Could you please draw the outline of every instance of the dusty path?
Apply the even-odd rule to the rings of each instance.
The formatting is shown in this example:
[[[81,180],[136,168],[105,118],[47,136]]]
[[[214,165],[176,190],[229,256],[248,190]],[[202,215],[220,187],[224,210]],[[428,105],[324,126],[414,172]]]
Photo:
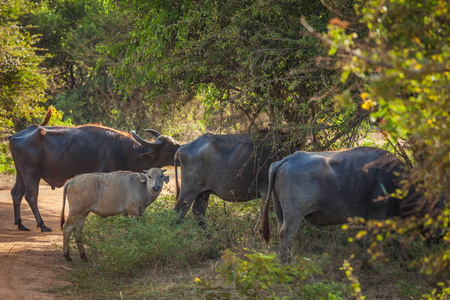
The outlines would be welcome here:
[[[64,268],[68,267],[62,255],[62,233],[59,227],[59,218],[62,206],[62,196],[63,188],[52,191],[48,185],[41,185],[39,192],[39,208],[46,225],[52,228],[53,232],[43,233],[37,228],[34,217],[25,199],[24,198],[21,207],[23,224],[32,230],[28,232],[19,231],[14,223],[13,205],[10,193],[11,187],[3,185],[0,191],[0,299],[56,299],[61,297],[46,292],[49,288],[67,285],[69,283],[53,278],[65,272]]]
[[[53,231],[43,233],[37,228],[34,216],[25,199],[22,200],[21,213],[23,224],[32,230],[28,232],[19,231],[14,223],[14,216],[12,200],[10,193],[15,181],[15,177],[0,174],[0,300],[6,299],[10,300],[21,299],[60,299],[60,296],[46,292],[50,288],[62,286],[70,283],[55,279],[55,277],[67,271],[72,266],[64,260],[62,253],[62,233],[60,229],[60,217],[62,206],[63,188],[52,190],[47,184],[41,184],[39,190],[38,203],[40,211],[46,225],[53,229]],[[170,183],[165,186],[163,192],[175,190],[174,169],[169,167],[166,174],[170,176]]]

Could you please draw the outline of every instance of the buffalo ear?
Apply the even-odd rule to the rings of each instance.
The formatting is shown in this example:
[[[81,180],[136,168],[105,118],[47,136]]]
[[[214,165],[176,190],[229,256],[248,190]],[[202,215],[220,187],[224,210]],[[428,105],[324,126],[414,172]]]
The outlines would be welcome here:
[[[152,158],[156,156],[154,153],[146,152],[147,153],[143,153],[138,155],[138,159],[143,159],[147,157],[148,157]]]
[[[139,173],[135,173],[136,176],[141,183],[146,183],[147,181],[147,176],[145,174]]]
[[[169,176],[164,176],[164,182],[167,184],[169,181]]]

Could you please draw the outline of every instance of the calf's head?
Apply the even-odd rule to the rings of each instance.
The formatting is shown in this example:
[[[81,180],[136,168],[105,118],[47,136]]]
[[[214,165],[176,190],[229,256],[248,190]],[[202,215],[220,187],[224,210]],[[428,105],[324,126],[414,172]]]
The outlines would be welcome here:
[[[169,176],[165,176],[163,173],[167,170],[162,170],[158,168],[153,168],[149,170],[144,170],[144,173],[142,173],[138,174],[138,178],[142,183],[146,183],[148,191],[152,194],[156,196],[158,196],[162,189],[164,182],[167,183],[169,182]]]

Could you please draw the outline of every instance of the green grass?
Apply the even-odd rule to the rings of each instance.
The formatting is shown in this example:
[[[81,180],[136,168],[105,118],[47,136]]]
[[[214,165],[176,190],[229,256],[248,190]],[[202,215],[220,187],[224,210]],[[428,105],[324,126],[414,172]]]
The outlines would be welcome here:
[[[174,204],[174,196],[165,194],[159,197],[140,219],[117,216],[104,219],[94,216],[89,217],[83,233],[90,260],[87,264],[81,261],[73,244],[71,250],[74,271],[70,271],[65,279],[74,284],[54,291],[58,295],[71,299],[176,299],[224,299],[228,297],[235,299],[252,299],[251,293],[246,293],[246,288],[259,291],[255,298],[265,298],[268,294],[263,287],[255,289],[250,285],[244,285],[236,275],[238,271],[245,272],[250,264],[255,269],[266,271],[245,274],[247,282],[257,286],[271,279],[275,285],[273,289],[275,297],[290,299],[353,299],[351,284],[341,268],[344,261],[355,255],[350,261],[354,276],[359,280],[363,295],[369,298],[417,298],[426,293],[430,293],[437,283],[450,277],[448,273],[429,277],[412,268],[403,267],[394,259],[390,249],[386,249],[388,262],[375,262],[373,270],[367,271],[360,270],[363,253],[362,241],[348,242],[359,230],[342,230],[340,226],[317,228],[303,221],[293,244],[295,263],[286,275],[293,278],[285,281],[269,278],[284,268],[271,256],[278,251],[278,239],[276,235],[276,218],[271,214],[272,240],[268,247],[263,243],[259,234],[255,236],[252,231],[256,223],[260,201],[253,201],[245,203],[226,203],[215,198],[211,199],[206,218],[207,228],[201,230],[190,212],[181,224],[171,209]],[[449,245],[437,245],[430,248],[420,241],[406,245],[406,251],[414,258],[443,249]],[[305,272],[305,261],[312,271]]]

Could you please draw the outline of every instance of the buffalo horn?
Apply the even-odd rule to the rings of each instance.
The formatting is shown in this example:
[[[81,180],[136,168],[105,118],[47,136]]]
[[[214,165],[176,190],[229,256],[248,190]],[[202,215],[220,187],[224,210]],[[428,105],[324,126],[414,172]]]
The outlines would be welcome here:
[[[155,136],[155,138],[159,137],[161,134],[155,130],[151,129],[145,129],[144,132],[148,132]]]
[[[147,142],[141,138],[140,138],[132,129],[131,134],[135,140],[139,142],[142,145],[147,147],[158,146],[162,144],[162,141],[158,140],[157,140],[152,143]]]

